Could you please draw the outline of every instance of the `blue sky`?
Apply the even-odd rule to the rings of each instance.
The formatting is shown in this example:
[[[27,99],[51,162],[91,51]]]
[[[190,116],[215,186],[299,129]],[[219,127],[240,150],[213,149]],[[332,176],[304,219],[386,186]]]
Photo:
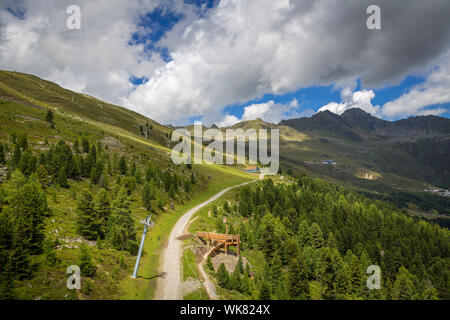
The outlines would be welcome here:
[[[339,3],[334,0],[259,1],[227,0],[150,0],[142,2],[115,0],[104,2],[78,0],[82,16],[81,30],[69,30],[66,26],[68,0],[60,1],[6,0],[0,7],[0,68],[30,73],[57,83],[64,87],[134,110],[164,124],[182,125],[201,120],[206,124],[229,124],[258,117],[276,123],[283,119],[311,115],[320,110],[328,110],[340,114],[350,108],[359,107],[375,116],[389,120],[431,114],[450,117],[450,20],[446,14],[450,9],[449,0],[434,0],[433,5],[423,6],[416,2],[403,6],[400,1],[378,0],[382,14],[382,30],[368,30],[366,26],[368,0]]]
[[[244,107],[256,104],[262,104],[272,101],[276,104],[286,105],[294,99],[298,101],[298,107],[289,111],[298,116],[309,116],[316,112],[322,107],[331,102],[342,102],[340,89],[336,87],[335,83],[323,86],[311,86],[299,89],[285,94],[277,95],[269,93],[257,98],[243,102],[230,104],[223,107],[223,112],[241,119],[244,113]],[[130,41],[130,45],[139,44],[144,44],[148,55],[159,54],[164,61],[168,62],[172,60],[168,48],[156,44],[162,39],[166,33],[171,30],[174,26],[185,18],[183,14],[176,13],[160,8],[158,8],[152,12],[140,16],[137,24],[147,30],[147,33],[135,33]],[[366,89],[373,90],[375,97],[371,100],[374,106],[382,106],[388,102],[395,100],[408,93],[413,87],[423,83],[427,80],[425,77],[414,75],[409,75],[400,80],[398,84],[382,86],[378,88],[362,87],[360,79],[357,79],[354,91]],[[218,4],[219,0],[183,0],[187,4],[191,4],[203,9],[199,15],[203,18],[208,9],[212,9]],[[442,108],[448,111],[439,115],[450,118],[450,103],[443,104],[434,104],[430,105],[426,108]],[[139,78],[131,77],[130,82],[134,85],[138,86],[145,83],[149,80],[146,76]],[[202,121],[203,117],[202,114],[188,118],[190,123]],[[402,118],[401,116],[394,116],[389,120],[396,120]]]

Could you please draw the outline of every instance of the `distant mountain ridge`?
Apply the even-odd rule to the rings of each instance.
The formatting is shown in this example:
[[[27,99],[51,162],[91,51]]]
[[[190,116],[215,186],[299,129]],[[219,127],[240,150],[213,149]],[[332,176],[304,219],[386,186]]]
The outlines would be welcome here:
[[[335,114],[327,110],[316,114],[308,118],[299,118],[280,121],[279,125],[285,125],[301,131],[324,133],[330,133],[337,136],[357,141],[364,141],[364,135],[369,135],[396,136],[405,134],[408,131],[421,132],[426,135],[433,134],[450,134],[450,119],[431,115],[427,116],[417,116],[395,121],[389,121],[377,118],[358,108],[353,108],[345,111],[342,115]]]

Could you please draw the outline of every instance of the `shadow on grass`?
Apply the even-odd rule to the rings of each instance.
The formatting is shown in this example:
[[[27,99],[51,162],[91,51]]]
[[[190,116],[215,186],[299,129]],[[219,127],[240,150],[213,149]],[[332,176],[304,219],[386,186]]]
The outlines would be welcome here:
[[[160,277],[163,278],[165,277],[167,273],[165,272],[159,272],[158,274],[148,277],[139,276],[138,274],[137,278],[139,278],[147,280],[152,280]]]

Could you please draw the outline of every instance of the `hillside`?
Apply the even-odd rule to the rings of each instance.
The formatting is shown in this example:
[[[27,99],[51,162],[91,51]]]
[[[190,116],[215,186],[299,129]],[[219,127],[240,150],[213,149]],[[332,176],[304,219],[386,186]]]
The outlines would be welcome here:
[[[424,184],[439,185],[445,187],[450,186],[450,173],[445,164],[450,162],[450,120],[445,118],[430,116],[413,117],[392,122],[376,118],[358,108],[354,108],[346,111],[340,116],[327,111],[318,113],[309,118],[302,118],[281,121],[279,125],[288,126],[303,133],[310,135],[312,139],[296,145],[285,146],[284,159],[287,167],[302,167],[320,173],[324,172],[305,162],[314,163],[313,159],[317,160],[332,159],[337,162],[337,166],[332,168],[330,176],[359,185],[355,177],[362,177],[367,180],[377,180],[391,188],[419,191]],[[305,152],[295,152],[302,149]]]
[[[173,166],[170,162],[170,150],[167,146],[170,130],[147,118],[120,107],[115,106],[75,93],[33,76],[18,73],[0,72],[0,266],[0,298],[29,299],[148,299],[153,297],[156,283],[160,250],[177,218],[200,201],[226,187],[250,180],[250,176],[239,170],[213,165]],[[142,231],[141,220],[151,213],[155,225],[148,233],[138,279],[130,280]],[[66,270],[69,265],[80,265],[83,276],[82,291],[70,290],[66,287],[67,274]],[[148,129],[147,136],[139,128]]]
[[[65,89],[54,83],[44,80],[32,75],[16,72],[0,71],[0,97],[4,100],[28,104],[32,106],[51,109],[58,113],[62,113],[70,117],[81,119],[85,121],[95,121],[124,129],[136,133],[140,134],[140,125],[144,127],[148,124],[149,129],[147,137],[152,140],[159,143],[164,143],[168,141],[168,136],[172,130],[157,123],[151,119],[125,108],[106,103],[88,95],[78,93]]]

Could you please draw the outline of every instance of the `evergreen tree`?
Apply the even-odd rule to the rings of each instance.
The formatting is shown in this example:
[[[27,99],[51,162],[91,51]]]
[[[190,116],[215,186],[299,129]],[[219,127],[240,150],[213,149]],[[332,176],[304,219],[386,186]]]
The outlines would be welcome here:
[[[214,267],[212,263],[211,258],[212,257],[208,256],[206,263],[207,268],[212,272],[214,272]]]
[[[69,185],[67,179],[67,171],[66,167],[61,167],[58,173],[57,181],[60,187],[63,188],[69,188]]]
[[[29,176],[36,171],[37,162],[37,158],[36,157],[32,155],[30,151],[26,151],[22,156],[18,164],[18,168],[25,176]]]
[[[358,257],[352,253],[350,251],[350,259],[349,264],[351,279],[351,286],[352,292],[356,293],[354,294],[359,294],[362,287],[363,282],[362,279],[362,272]]]
[[[127,164],[124,156],[122,156],[119,161],[119,170],[120,174],[125,175],[127,174]]]
[[[324,245],[324,241],[322,232],[318,224],[317,223],[313,223],[309,229],[309,235],[311,243],[312,246],[317,249],[322,247]]]
[[[297,255],[294,259],[293,258],[289,267],[289,294],[292,299],[308,299],[310,296],[309,284],[306,271],[305,265],[303,260],[301,256]]]
[[[90,149],[90,145],[88,139],[85,137],[83,137],[81,142],[83,153],[89,153]]]
[[[146,182],[143,187],[142,192],[142,203],[148,212],[151,212],[152,208],[151,201],[152,200],[151,187],[149,183],[147,182]]]
[[[77,210],[78,215],[76,225],[77,223],[77,232],[81,235],[87,239],[91,240],[95,240],[99,236],[99,232],[100,220],[97,215],[94,209],[94,205],[93,200],[91,193],[87,190],[83,190],[79,198]]]
[[[336,240],[332,232],[331,231],[328,235],[327,243],[327,247],[334,248],[338,249],[337,248],[337,245]]]
[[[300,223],[299,228],[298,234],[299,242],[300,246],[303,247],[311,244],[311,240],[309,234],[309,226],[306,220],[304,220]]]
[[[19,164],[21,157],[21,149],[19,145],[17,143],[14,148],[14,152],[13,153],[11,166],[14,168]]]
[[[275,283],[280,279],[282,270],[281,271],[282,266],[282,262],[278,253],[279,252],[276,252],[271,262],[270,267],[269,273],[270,275],[270,279],[272,283]]]
[[[221,263],[216,273],[216,277],[218,281],[218,283],[221,287],[226,288],[229,286],[229,275],[224,263]]]
[[[240,254],[236,265],[236,269],[238,270],[239,274],[243,274],[244,272],[244,268],[242,258]]]
[[[47,170],[46,170],[44,165],[41,164],[38,168],[37,171],[38,178],[41,185],[45,187],[46,186],[48,185],[48,175]]]
[[[416,288],[414,283],[414,279],[410,272],[403,266],[399,268],[399,271],[393,286],[393,300],[411,300],[416,292]]]
[[[46,115],[46,121],[50,123],[53,123],[54,117],[53,113],[49,108]]]
[[[44,242],[43,249],[44,253],[47,263],[49,266],[53,266],[57,265],[60,261],[56,253],[55,246],[55,241],[47,240],[45,241]]]
[[[420,299],[425,300],[439,300],[439,294],[437,290],[431,284],[427,284],[420,298]]]
[[[95,198],[94,203],[94,211],[96,216],[98,220],[98,239],[104,239],[106,235],[107,231],[108,220],[109,220],[111,213],[111,207],[109,198],[107,193],[105,189],[100,189]]]
[[[0,217],[2,217],[6,226],[12,233],[7,232],[6,236],[0,236],[0,247],[6,242],[10,243],[10,251],[7,265],[4,267],[8,270],[12,270],[17,278],[21,279],[30,277],[35,269],[30,260],[30,255],[40,254],[42,251],[42,246],[44,238],[44,219],[50,212],[45,194],[40,184],[35,177],[31,177],[29,182],[19,188],[16,192],[11,195],[10,204],[7,208],[4,213],[0,213]]]
[[[23,151],[26,151],[28,148],[28,142],[27,135],[28,134],[24,133],[20,135],[17,142],[19,146],[20,146]]]
[[[137,254],[138,246],[136,239],[136,232],[134,228],[134,222],[132,218],[126,189],[122,186],[115,200],[113,201],[108,234],[108,238],[114,248],[118,250],[126,250],[133,254]]]
[[[261,283],[259,293],[259,300],[271,300],[271,289],[269,283],[266,281],[262,280]]]
[[[351,273],[349,268],[347,264],[343,263],[336,273],[336,277],[334,285],[335,293],[334,293],[336,298],[339,299],[346,299],[351,290]]]
[[[95,276],[96,272],[96,267],[93,261],[92,256],[87,246],[83,244],[80,248],[80,253],[78,259],[78,264],[80,268],[81,274],[82,276],[89,277]]]
[[[0,164],[4,164],[6,163],[5,159],[5,155],[4,148],[2,143],[0,143]]]
[[[79,140],[77,139],[75,139],[73,146],[74,151],[77,155],[78,154],[80,153],[80,149]]]
[[[241,289],[241,279],[239,271],[236,267],[234,271],[232,274],[231,274],[229,282],[229,287],[233,290],[240,291]]]

